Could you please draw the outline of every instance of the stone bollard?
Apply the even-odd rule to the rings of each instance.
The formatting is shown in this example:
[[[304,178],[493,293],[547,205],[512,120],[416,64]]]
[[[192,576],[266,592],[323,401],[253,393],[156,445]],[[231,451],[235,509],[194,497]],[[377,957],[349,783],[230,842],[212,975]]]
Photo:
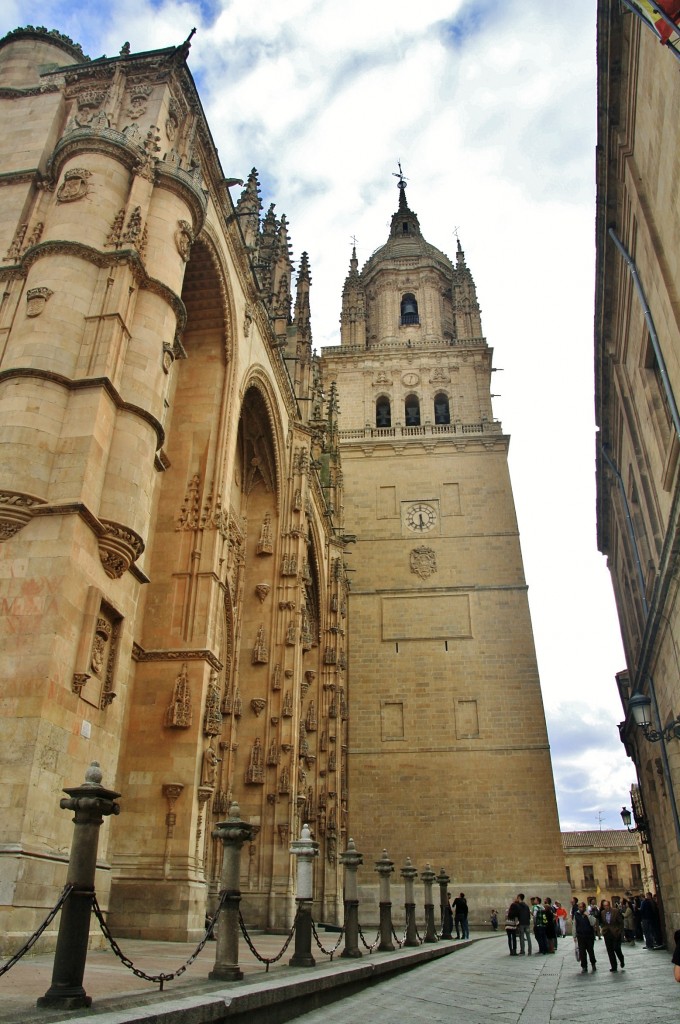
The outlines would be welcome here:
[[[434,915],[434,907],[432,889],[433,883],[436,877],[429,863],[428,863],[420,876],[424,886],[424,901],[426,928],[424,939],[424,943],[433,943],[439,941],[436,933]]]
[[[232,802],[227,821],[218,823],[212,834],[213,837],[221,839],[223,843],[223,858],[221,878],[221,890],[226,896],[219,918],[216,937],[216,955],[214,967],[209,974],[209,979],[220,980],[239,980],[243,978],[243,973],[238,966],[240,885],[240,860],[243,844],[252,840],[260,829],[240,819],[240,809],[238,803]]]
[[[407,857],[405,865],[400,872],[401,876],[404,880],[405,894],[405,902],[406,934],[404,944],[406,946],[417,946],[420,944],[417,936],[416,917],[416,908],[414,894],[414,881],[418,874],[417,869],[413,866],[409,857]]]
[[[344,901],[345,915],[345,944],[341,956],[345,958],[358,958],[363,955],[358,945],[359,934],[358,907],[357,869],[363,862],[363,856],[357,852],[353,839],[349,837],[347,849],[339,858],[340,862],[345,867],[344,878],[344,887],[345,897]]]
[[[451,880],[442,867],[436,878],[440,888],[441,924],[442,931],[441,936],[442,939],[453,939],[452,932],[453,916],[449,906],[448,891],[448,886]]]
[[[92,901],[94,893],[99,830],[104,816],[119,815],[120,807],[115,801],[121,794],[106,789],[101,785],[102,773],[98,763],[93,761],[86,772],[84,783],[78,787],[64,789],[70,798],[60,800],[60,808],[75,811],[74,823],[75,827],[66,881],[74,886],[62,908],[53,967],[52,983],[45,995],[37,1000],[37,1007],[60,1007],[68,1010],[91,1006],[92,999],[86,995],[82,984],[84,975],[88,944]]]
[[[297,871],[296,900],[298,907],[294,953],[289,962],[289,966],[313,966],[315,962],[311,951],[312,929],[313,869],[313,861],[319,852],[319,843],[312,840],[308,824],[303,824],[300,840],[290,842],[289,852],[297,857]]]
[[[393,951],[395,947],[392,941],[393,925],[392,925],[390,889],[390,875],[394,869],[394,864],[388,857],[386,850],[384,848],[381,859],[375,862],[375,869],[379,876],[380,892],[379,896],[380,928],[380,943],[378,947],[379,951]]]

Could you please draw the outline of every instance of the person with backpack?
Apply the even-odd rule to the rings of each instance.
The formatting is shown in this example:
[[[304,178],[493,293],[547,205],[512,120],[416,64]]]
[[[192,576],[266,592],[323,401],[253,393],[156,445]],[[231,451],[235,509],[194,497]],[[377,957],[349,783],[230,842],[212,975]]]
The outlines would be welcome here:
[[[546,933],[547,921],[547,915],[541,901],[540,897],[535,896],[531,898],[534,936],[535,936],[540,954],[545,956],[548,952],[548,945]]]

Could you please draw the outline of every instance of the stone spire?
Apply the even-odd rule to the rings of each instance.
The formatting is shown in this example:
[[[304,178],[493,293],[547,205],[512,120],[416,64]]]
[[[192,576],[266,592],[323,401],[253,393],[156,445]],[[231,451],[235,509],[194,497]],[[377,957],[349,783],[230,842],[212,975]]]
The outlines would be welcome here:
[[[478,339],[482,339],[481,313],[477,297],[475,283],[465,260],[465,255],[459,239],[457,245],[456,267],[453,276],[452,298],[453,302],[454,334],[458,341]]]
[[[252,168],[246,184],[236,205],[236,213],[239,220],[246,247],[250,250],[254,249],[257,243],[262,205],[258,174],[256,169]]]
[[[341,345],[366,347],[366,304],[365,293],[358,270],[358,262],[356,252],[356,246],[353,246],[349,272],[343,288],[341,319]]]

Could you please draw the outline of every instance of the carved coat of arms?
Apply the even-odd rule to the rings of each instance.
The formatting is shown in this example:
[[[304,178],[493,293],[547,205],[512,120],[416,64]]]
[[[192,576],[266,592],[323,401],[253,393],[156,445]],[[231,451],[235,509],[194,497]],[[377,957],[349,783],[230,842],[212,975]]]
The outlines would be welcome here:
[[[424,546],[422,546],[411,550],[410,557],[410,566],[411,572],[417,575],[422,579],[427,579],[437,571],[436,555],[434,549]]]

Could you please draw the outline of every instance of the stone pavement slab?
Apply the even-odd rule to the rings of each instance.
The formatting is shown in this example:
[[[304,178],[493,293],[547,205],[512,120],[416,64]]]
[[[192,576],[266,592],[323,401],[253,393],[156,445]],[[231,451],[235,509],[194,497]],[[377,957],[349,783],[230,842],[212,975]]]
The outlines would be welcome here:
[[[625,970],[611,974],[603,943],[597,943],[598,972],[583,975],[575,958],[571,938],[562,941],[555,956],[509,957],[504,937],[474,943],[456,954],[416,968],[341,1001],[297,1018],[298,1024],[364,1024],[378,1020],[382,1024],[431,1024],[459,1022],[472,1024],[590,1024],[601,1019],[611,1024],[677,1024],[680,1019],[680,985],[675,983],[668,950],[646,952],[639,946],[625,948]]]

